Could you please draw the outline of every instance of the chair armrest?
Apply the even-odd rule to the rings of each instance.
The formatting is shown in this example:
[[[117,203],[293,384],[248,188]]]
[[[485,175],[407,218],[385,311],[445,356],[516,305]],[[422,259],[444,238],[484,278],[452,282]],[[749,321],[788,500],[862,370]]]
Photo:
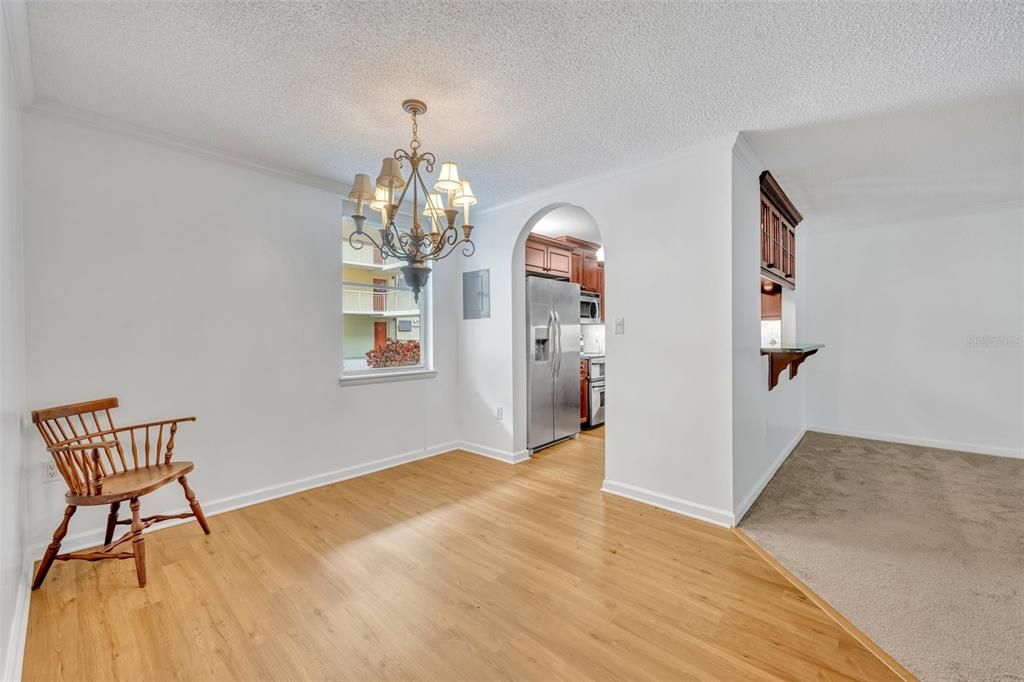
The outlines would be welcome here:
[[[116,427],[109,432],[114,433],[153,427],[158,426],[174,425],[179,423],[188,422],[194,422],[197,418],[194,416],[171,419],[155,421],[124,426]]]
[[[86,442],[81,442],[81,438],[77,438],[59,442],[47,448],[50,452],[79,451],[86,451],[101,448],[109,450],[118,446],[118,442],[114,440],[110,440]]]
[[[151,451],[151,429],[157,430],[153,463],[159,463],[162,457],[164,464],[170,464],[172,458],[178,424],[186,422],[195,422],[196,416],[178,418],[149,422],[114,428],[109,432],[115,435],[121,433],[130,433],[130,441],[132,456],[137,466],[139,466],[139,445],[136,438],[136,431],[144,431],[143,451],[145,458],[145,465],[149,467]],[[164,442],[164,427],[170,425],[168,439]]]
[[[196,416],[185,417],[134,424],[81,435],[63,442],[78,442],[88,446],[87,438],[113,436],[115,440],[111,441],[118,448],[119,454],[130,446],[132,459],[135,467],[159,464],[162,456],[164,464],[169,464],[173,455],[174,442],[178,424],[186,422],[195,422]],[[117,439],[118,434],[131,434],[125,447]],[[164,426],[170,426],[168,436],[165,442]],[[136,431],[144,431],[144,437],[136,437]],[[155,440],[155,452],[151,447],[151,440]],[[140,454],[144,456],[144,461],[139,459]]]

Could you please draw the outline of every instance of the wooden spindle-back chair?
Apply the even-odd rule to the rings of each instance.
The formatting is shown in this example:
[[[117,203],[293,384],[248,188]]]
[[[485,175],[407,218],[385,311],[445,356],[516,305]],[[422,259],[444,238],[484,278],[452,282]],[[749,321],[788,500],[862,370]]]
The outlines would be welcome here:
[[[44,554],[32,584],[32,590],[40,588],[54,560],[78,559],[90,561],[133,558],[140,588],[146,584],[144,529],[160,521],[194,517],[206,534],[211,533],[201,507],[185,476],[195,468],[191,461],[172,461],[178,424],[197,419],[189,417],[116,427],[110,411],[119,405],[117,397],[112,397],[32,411],[32,419],[68,488],[64,516]],[[58,554],[71,518],[78,506],[110,505],[103,548],[91,552]],[[191,511],[183,514],[141,517],[139,498],[175,480],[182,486]],[[118,520],[118,513],[121,501],[130,501],[131,520]],[[121,524],[130,524],[130,530],[113,542],[115,527]],[[114,549],[131,540],[133,552],[119,552]]]

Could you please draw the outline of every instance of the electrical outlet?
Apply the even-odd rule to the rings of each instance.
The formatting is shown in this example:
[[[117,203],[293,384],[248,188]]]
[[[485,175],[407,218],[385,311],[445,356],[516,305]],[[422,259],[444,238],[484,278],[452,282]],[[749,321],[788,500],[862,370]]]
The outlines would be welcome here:
[[[502,420],[503,418],[503,407],[499,406],[496,408],[495,415],[497,420]]]
[[[56,465],[52,460],[48,462],[44,462],[41,469],[42,475],[42,483],[52,483],[61,480],[61,476],[57,470]]]
[[[614,320],[614,334],[620,335],[624,333],[624,318],[620,317],[616,317]]]

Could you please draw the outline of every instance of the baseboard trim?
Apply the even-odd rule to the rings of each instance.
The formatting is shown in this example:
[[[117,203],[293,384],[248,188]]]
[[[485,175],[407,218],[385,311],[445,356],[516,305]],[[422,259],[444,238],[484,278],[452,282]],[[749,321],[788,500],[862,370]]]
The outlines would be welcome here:
[[[678,514],[726,528],[735,526],[733,514],[729,511],[667,495],[629,484],[605,479],[601,491],[640,502]]]
[[[14,682],[21,679],[24,657],[31,590],[31,571],[33,564],[26,553],[22,561],[22,570],[18,586],[19,588],[11,619],[11,629],[9,635],[3,668],[0,678],[7,682]]]
[[[511,464],[516,464],[528,460],[530,457],[528,450],[522,450],[514,452],[502,450],[469,442],[464,441],[453,444],[453,447],[459,449],[478,455],[494,459]]]
[[[784,462],[805,436],[807,431],[802,429],[792,441],[786,445],[769,467],[763,476],[754,485],[734,512],[736,526],[740,523],[751,507]]]
[[[459,449],[461,444],[456,442],[445,443],[331,471],[210,501],[200,498],[206,516],[213,516],[323,486],[362,476]],[[67,536],[62,546],[62,551],[75,551],[101,545],[104,538],[105,528],[99,527]],[[32,562],[41,557],[48,540],[32,544],[28,551]],[[163,522],[158,529],[191,522],[191,519],[177,519]],[[188,507],[182,507],[162,513],[172,514],[188,512]]]
[[[844,436],[940,449],[1019,459],[1024,459],[1024,449],[982,445],[900,435],[823,426],[808,426],[806,430],[826,434]]]
[[[886,652],[865,634],[826,601],[819,596],[770,554],[756,543],[739,528],[732,528],[735,535],[771,566],[811,601],[820,608],[842,628],[898,676],[906,682],[917,682],[917,677]]]

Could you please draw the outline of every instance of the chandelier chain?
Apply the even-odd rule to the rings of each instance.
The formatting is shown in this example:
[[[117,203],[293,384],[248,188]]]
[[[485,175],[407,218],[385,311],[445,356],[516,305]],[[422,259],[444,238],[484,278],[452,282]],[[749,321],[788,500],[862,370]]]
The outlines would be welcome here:
[[[412,120],[412,131],[413,137],[410,145],[415,153],[417,149],[421,146],[421,142],[418,136],[418,132],[417,115],[415,111],[411,114]]]

